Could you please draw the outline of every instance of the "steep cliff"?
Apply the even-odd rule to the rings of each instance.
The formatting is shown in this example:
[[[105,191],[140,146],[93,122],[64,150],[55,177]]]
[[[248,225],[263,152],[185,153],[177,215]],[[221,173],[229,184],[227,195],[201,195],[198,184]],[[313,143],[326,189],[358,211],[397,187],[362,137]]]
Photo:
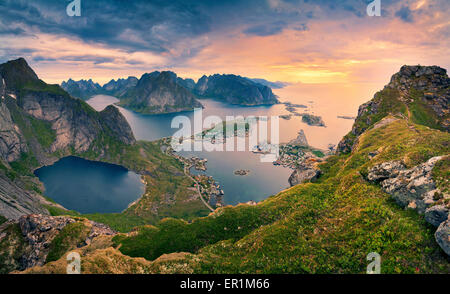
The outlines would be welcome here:
[[[187,111],[202,107],[201,103],[197,101],[196,96],[184,86],[180,84],[175,73],[167,71],[162,72],[155,72],[144,74],[140,79],[135,87],[128,90],[120,98],[120,105],[138,112],[150,114],[166,113],[183,111]]]
[[[200,78],[195,87],[194,92],[200,96],[219,99],[231,104],[248,105],[269,105],[278,103],[277,97],[273,94],[271,89],[268,87],[243,77],[234,75],[222,75],[217,74],[210,76],[204,76]]]
[[[40,80],[23,58],[0,64],[1,85],[0,114],[0,178],[2,184],[0,190],[0,215],[15,219],[24,214],[35,213],[47,213],[43,205],[51,204],[38,193],[40,189],[39,184],[34,182],[32,177],[32,170],[41,165],[51,163],[62,155],[87,153],[96,154],[100,158],[108,153],[108,148],[112,147],[132,145],[136,142],[130,127],[124,118],[117,109],[111,106],[101,112],[97,112],[84,102],[78,99],[73,98],[57,85],[49,85]]]
[[[450,80],[445,69],[435,66],[408,66],[406,65],[401,67],[400,71],[392,76],[390,83],[384,87],[384,89],[376,93],[373,99],[359,107],[358,114],[352,129],[350,133],[345,136],[338,145],[337,151],[343,153],[347,153],[351,151],[358,137],[368,128],[389,114],[401,114],[410,119],[416,123],[437,129],[448,131],[450,130],[450,115],[449,111],[450,89]]]

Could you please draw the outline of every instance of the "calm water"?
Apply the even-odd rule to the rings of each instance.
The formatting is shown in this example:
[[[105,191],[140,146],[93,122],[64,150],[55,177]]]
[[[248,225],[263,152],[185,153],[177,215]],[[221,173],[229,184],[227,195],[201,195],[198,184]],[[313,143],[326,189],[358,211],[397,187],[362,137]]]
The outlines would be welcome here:
[[[370,99],[359,93],[352,92],[352,89],[336,89],[331,92],[339,96],[329,97],[329,92],[321,92],[321,87],[307,86],[299,84],[273,91],[279,96],[281,101],[287,101],[308,106],[305,110],[299,107],[298,112],[307,112],[312,114],[321,115],[327,127],[309,126],[301,121],[301,117],[293,117],[289,120],[280,119],[280,142],[287,142],[295,137],[300,129],[304,130],[310,145],[325,149],[330,144],[336,144],[351,128],[354,120],[338,119],[337,115],[356,116],[358,105]],[[259,201],[288,187],[288,178],[292,170],[274,165],[270,163],[261,163],[259,155],[248,151],[242,152],[182,152],[181,154],[187,156],[196,156],[208,159],[207,168],[207,174],[211,175],[222,187],[225,193],[223,200],[225,204],[235,204],[251,200]],[[154,140],[173,135],[176,130],[171,128],[171,120],[178,115],[184,115],[192,119],[193,112],[157,115],[144,115],[119,107],[121,112],[130,124],[137,139],[142,140]],[[209,99],[200,100],[204,106],[203,116],[216,115],[224,118],[228,115],[238,116],[263,115],[268,116],[288,114],[284,105],[245,107],[232,105]],[[102,95],[91,97],[87,102],[98,111],[102,110],[108,105],[118,102],[118,98]],[[246,176],[235,176],[234,171],[238,169],[250,169],[250,174]]]
[[[45,195],[67,208],[73,210],[83,213],[107,213],[120,212],[127,208],[129,204],[139,198],[144,193],[144,186],[140,179],[140,176],[120,166],[94,161],[90,161],[76,157],[66,157],[58,161],[52,165],[43,167],[34,172],[44,184],[45,188]]]

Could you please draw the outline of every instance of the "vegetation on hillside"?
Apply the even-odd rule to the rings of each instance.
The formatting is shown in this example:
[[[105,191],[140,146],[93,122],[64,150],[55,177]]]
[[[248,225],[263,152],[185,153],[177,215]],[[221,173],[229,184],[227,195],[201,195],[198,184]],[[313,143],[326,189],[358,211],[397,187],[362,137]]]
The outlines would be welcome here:
[[[220,209],[210,216],[198,219],[189,224],[176,220],[165,220],[155,227],[143,227],[130,236],[120,235],[112,239],[124,255],[144,257],[152,260],[164,253],[185,251],[197,254],[194,258],[186,258],[183,262],[199,273],[364,273],[367,265],[366,257],[369,252],[378,252],[382,257],[382,273],[449,272],[450,266],[446,257],[433,238],[433,228],[425,222],[422,216],[413,211],[400,208],[380,187],[365,180],[364,176],[368,168],[378,163],[401,158],[409,166],[414,166],[434,156],[448,153],[449,134],[411,123],[403,119],[397,119],[389,124],[367,131],[361,138],[356,150],[350,155],[333,156],[320,166],[325,175],[318,182],[299,185],[269,198],[256,206],[242,205]],[[376,151],[381,152],[371,160],[367,154]]]

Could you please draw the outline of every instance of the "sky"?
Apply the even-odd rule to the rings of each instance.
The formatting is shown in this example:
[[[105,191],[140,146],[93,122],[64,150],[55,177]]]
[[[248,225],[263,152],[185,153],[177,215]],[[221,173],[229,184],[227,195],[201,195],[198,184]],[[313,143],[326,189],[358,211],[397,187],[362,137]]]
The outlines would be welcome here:
[[[0,63],[23,56],[42,79],[50,84],[69,79],[92,79],[102,84],[113,78],[137,76],[156,70],[173,70],[180,76],[198,79],[204,74],[231,73],[254,78],[305,84],[384,85],[403,64],[437,65],[450,69],[450,0],[381,0],[381,16],[368,16],[366,10],[369,0],[187,0],[81,0],[81,16],[68,16],[65,10],[70,0],[0,0]]]

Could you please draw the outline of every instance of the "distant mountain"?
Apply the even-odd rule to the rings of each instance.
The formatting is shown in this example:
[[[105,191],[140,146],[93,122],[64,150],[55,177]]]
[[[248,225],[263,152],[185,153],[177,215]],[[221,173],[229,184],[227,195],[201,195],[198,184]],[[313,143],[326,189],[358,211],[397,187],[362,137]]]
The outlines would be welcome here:
[[[279,81],[273,82],[263,79],[255,78],[253,79],[249,79],[252,81],[269,87],[273,89],[280,89],[285,87],[289,85],[289,83]]]
[[[189,80],[179,79],[175,73],[168,71],[159,72],[159,71],[145,74],[140,78],[135,87],[129,89],[122,95],[118,97],[121,100],[120,105],[140,113],[152,114],[178,112],[183,111],[189,111],[203,106],[197,99],[195,95],[188,89],[189,84]]]
[[[242,105],[268,105],[275,104],[279,102],[277,98],[269,87],[255,82],[247,78],[230,74],[224,75],[215,74],[211,76],[204,76],[200,78],[195,87],[194,92],[198,95],[207,98],[216,98],[228,103]]]
[[[131,76],[126,79],[120,78],[116,80],[113,79],[109,82],[103,85],[102,89],[104,93],[110,95],[118,97],[119,96],[123,95],[127,90],[136,86],[138,82],[137,78],[133,76]]]
[[[97,83],[93,83],[92,79],[75,81],[71,79],[70,78],[67,82],[63,81],[60,86],[72,96],[83,100],[87,100],[88,99],[94,95],[100,94],[102,91],[102,87]]]
[[[194,89],[196,84],[194,80],[189,78],[188,79],[184,79],[179,77],[177,79],[177,83],[182,86],[191,91]]]
[[[155,72],[144,74],[139,80],[135,77],[131,76],[126,79],[120,78],[109,82],[101,86],[90,79],[77,81],[70,79],[66,82],[62,82],[61,87],[74,97],[86,100],[95,95],[102,94],[111,95],[121,99],[121,105],[135,111],[149,114],[173,112],[189,110],[202,105],[195,98],[213,98],[222,100],[228,103],[240,105],[269,105],[278,103],[277,97],[273,94],[271,87],[275,89],[286,85],[281,82],[271,82],[261,79],[251,79],[235,75],[220,75],[204,76],[196,82],[192,79],[184,79],[179,77],[171,71]]]

